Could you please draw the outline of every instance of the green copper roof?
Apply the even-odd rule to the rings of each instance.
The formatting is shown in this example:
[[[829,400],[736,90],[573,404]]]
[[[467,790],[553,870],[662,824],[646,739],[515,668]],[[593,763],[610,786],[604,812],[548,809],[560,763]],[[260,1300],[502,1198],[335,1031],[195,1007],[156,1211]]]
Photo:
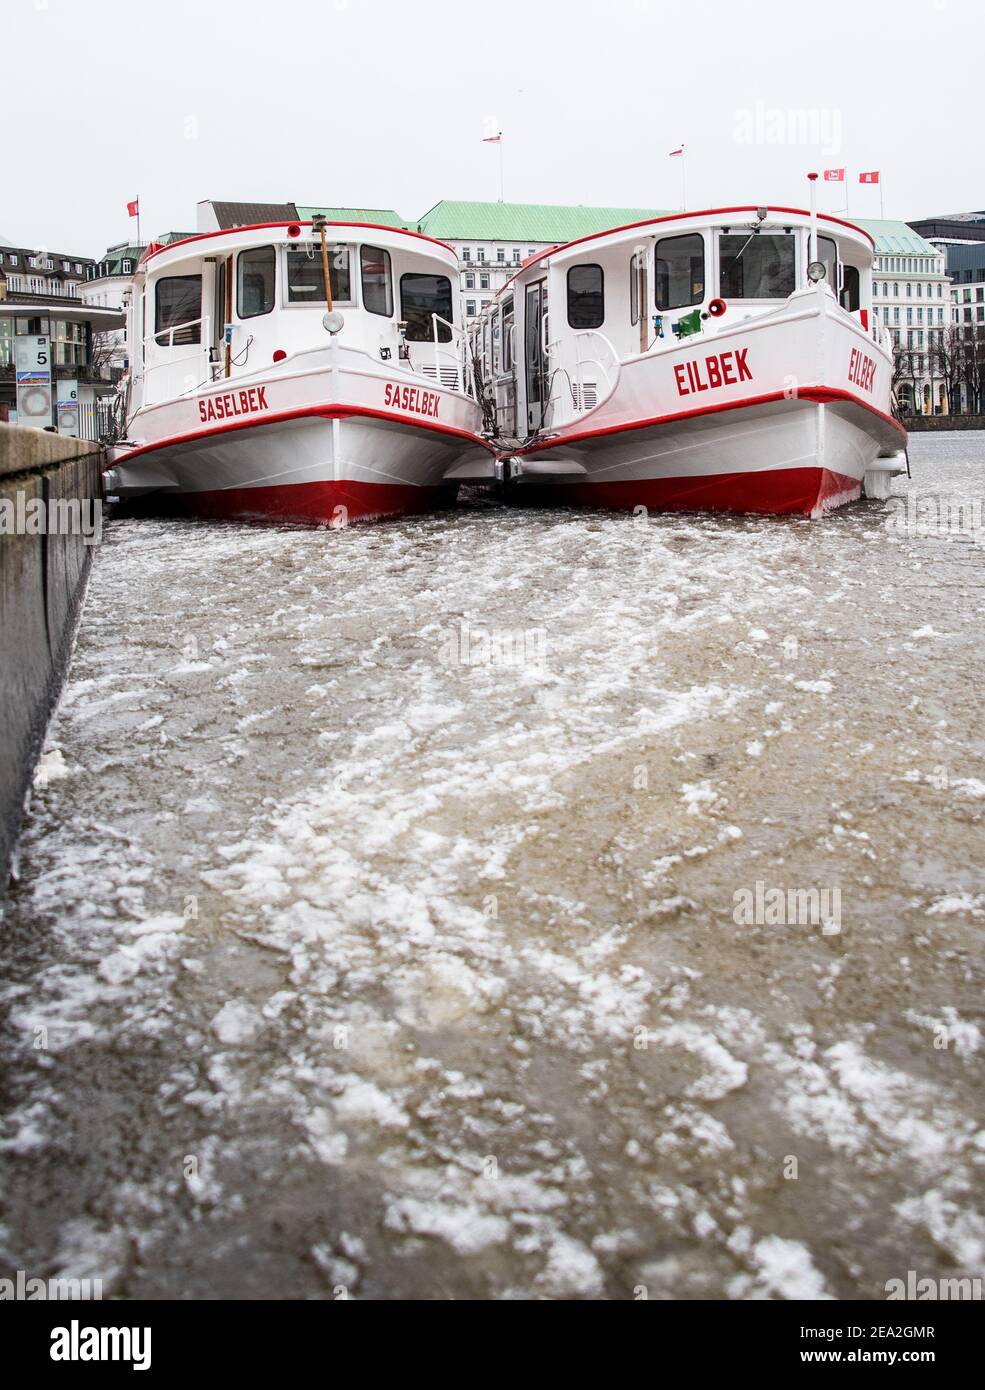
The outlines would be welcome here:
[[[942,253],[916,233],[907,223],[897,220],[861,218],[847,214],[845,218],[865,230],[874,238],[877,254],[901,254],[927,256],[938,256]]]
[[[393,209],[342,207],[331,207],[323,205],[302,206],[296,204],[299,218],[304,221],[310,220],[313,214],[324,215],[329,221],[342,222],[359,222],[397,228],[406,228],[411,224]]]
[[[562,206],[514,203],[453,201],[443,200],[423,215],[417,224],[423,232],[440,239],[542,243],[557,244],[615,227],[661,215],[662,210],[646,208]]]

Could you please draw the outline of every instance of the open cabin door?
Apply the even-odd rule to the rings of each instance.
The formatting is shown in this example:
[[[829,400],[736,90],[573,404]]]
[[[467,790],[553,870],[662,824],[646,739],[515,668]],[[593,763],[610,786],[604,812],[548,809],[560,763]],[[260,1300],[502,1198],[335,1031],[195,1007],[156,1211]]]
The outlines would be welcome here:
[[[542,427],[546,405],[547,378],[545,344],[547,305],[547,283],[544,279],[526,287],[524,331],[524,336],[527,431],[533,433]]]

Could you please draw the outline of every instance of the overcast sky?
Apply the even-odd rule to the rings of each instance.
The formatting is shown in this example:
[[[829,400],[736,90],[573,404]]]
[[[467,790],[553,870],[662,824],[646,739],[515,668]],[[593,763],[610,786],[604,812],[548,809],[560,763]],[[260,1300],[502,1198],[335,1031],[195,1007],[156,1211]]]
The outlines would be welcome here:
[[[881,170],[886,217],[913,217],[985,207],[981,145],[985,22],[982,0],[829,0],[809,6],[785,0],[571,0],[284,0],[4,0],[4,165],[0,180],[0,235],[15,243],[92,255],[132,234],[125,203],[140,195],[142,233],[195,229],[195,202],[204,198],[390,207],[415,218],[440,199],[496,199],[499,195],[498,149],[480,138],[502,128],[506,201],[676,207],[681,201],[680,162],[667,155],[684,142],[688,207],[744,203],[804,203],[807,169],[845,166],[848,182],[820,188],[821,209],[879,216],[879,189],[858,186],[858,171]]]

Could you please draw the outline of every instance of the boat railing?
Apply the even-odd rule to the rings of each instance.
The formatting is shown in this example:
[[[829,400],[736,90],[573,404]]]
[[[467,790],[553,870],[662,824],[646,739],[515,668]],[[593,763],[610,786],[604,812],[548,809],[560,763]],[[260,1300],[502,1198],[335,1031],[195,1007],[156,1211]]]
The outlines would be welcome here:
[[[471,383],[471,394],[475,394],[468,335],[465,331],[436,313],[431,313],[433,362],[424,366],[425,374],[432,376],[437,383],[461,391],[468,391]],[[439,331],[443,327],[448,330],[451,337],[442,343]]]
[[[563,412],[555,412],[554,408],[563,398],[561,392],[566,382],[572,415],[579,415],[593,409],[611,396],[617,384],[620,370],[620,359],[613,345],[606,335],[597,330],[577,330],[564,339],[558,339],[546,344],[550,380],[551,384],[549,406],[554,424],[563,423]]]
[[[210,356],[211,340],[211,320],[209,315],[195,319],[181,322],[148,334],[140,341],[143,349],[149,344],[161,347],[173,348],[175,344],[175,335],[199,327],[199,342],[190,345],[193,350],[178,357],[170,357],[163,361],[148,364],[144,361],[143,372],[146,401],[150,404],[150,394],[147,389],[151,374],[166,369],[174,369],[192,361],[203,365],[206,373],[204,381],[196,380],[174,395],[182,394],[208,382],[212,377]]]

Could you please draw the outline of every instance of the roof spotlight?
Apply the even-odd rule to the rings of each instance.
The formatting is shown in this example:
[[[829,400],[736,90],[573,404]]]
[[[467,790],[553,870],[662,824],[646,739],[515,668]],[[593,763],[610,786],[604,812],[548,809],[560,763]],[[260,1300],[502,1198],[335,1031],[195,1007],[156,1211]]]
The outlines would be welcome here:
[[[824,279],[826,274],[826,268],[823,262],[819,261],[811,261],[807,268],[807,275],[809,280],[813,283],[817,283]]]

